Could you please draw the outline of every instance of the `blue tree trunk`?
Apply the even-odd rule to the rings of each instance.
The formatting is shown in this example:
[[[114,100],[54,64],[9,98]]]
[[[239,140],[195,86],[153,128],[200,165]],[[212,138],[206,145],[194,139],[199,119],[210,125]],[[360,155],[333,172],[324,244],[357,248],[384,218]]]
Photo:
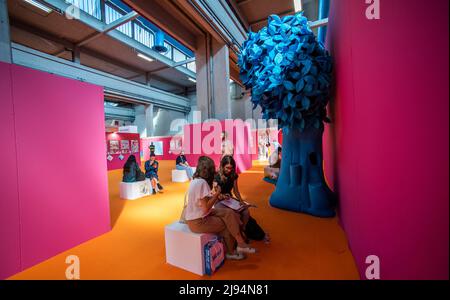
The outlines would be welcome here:
[[[335,215],[334,204],[334,195],[325,182],[323,171],[323,164],[322,141],[323,129],[313,129],[306,129],[302,132],[296,129],[283,130],[282,158],[280,172],[275,191],[271,196],[270,203],[273,207],[304,213],[320,217],[332,217]]]

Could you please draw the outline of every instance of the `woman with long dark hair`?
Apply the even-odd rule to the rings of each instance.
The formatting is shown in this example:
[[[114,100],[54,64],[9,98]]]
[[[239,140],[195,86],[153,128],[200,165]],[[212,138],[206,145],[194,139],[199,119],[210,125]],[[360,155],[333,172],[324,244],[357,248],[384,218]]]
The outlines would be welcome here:
[[[145,176],[138,165],[136,159],[134,155],[130,155],[127,160],[123,168],[123,182],[130,182],[143,181],[145,180]]]
[[[233,157],[227,155],[222,158],[220,165],[219,171],[215,177],[214,181],[221,189],[223,197],[222,201],[216,203],[214,207],[220,209],[233,209],[240,215],[242,230],[249,239],[261,240],[263,239],[267,244],[270,240],[269,235],[264,232],[250,215],[249,206],[243,199],[240,193],[238,185],[238,175],[236,172],[236,163]],[[249,225],[249,221],[251,221]]]
[[[215,166],[214,161],[210,158],[205,156],[201,156],[198,161],[196,171],[190,184],[187,196],[188,201],[185,212],[185,216],[186,222],[192,232],[199,233],[211,233],[221,235],[224,239],[227,253],[226,255],[227,259],[241,260],[246,257],[242,253],[255,253],[256,249],[249,246],[245,241],[241,233],[240,226],[240,216],[233,211],[229,209],[212,208],[219,200],[221,196],[221,192],[220,187],[216,187],[212,190],[215,172]]]

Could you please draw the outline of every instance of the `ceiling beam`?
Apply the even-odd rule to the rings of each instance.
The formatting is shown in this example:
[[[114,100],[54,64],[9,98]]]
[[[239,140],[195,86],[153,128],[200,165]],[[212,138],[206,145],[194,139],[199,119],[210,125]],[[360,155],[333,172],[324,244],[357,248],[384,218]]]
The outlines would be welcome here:
[[[309,22],[309,23],[311,29],[316,28],[323,27],[328,25],[328,18],[325,18],[323,19],[311,22]]]
[[[201,33],[187,18],[177,11],[175,7],[172,8],[164,3],[171,1],[163,0],[165,1],[157,0],[121,0],[126,4],[145,18],[175,38],[191,50],[195,52],[196,44],[196,35],[201,34]]]
[[[234,12],[242,24],[242,26],[246,29],[250,28],[250,26],[247,19],[241,11],[238,4],[237,5],[236,0],[228,0],[231,5],[231,7]]]
[[[251,2],[253,2],[253,0],[240,0],[242,1],[238,1],[237,4],[238,6],[242,6]]]
[[[136,12],[133,11],[109,24],[105,24],[102,30],[98,32],[96,32],[89,36],[83,39],[75,44],[76,47],[80,47],[87,44],[92,41],[119,27],[126,23],[135,19],[139,16]],[[55,56],[58,56],[64,53],[64,51],[55,54]]]
[[[104,29],[101,31],[94,34],[90,37],[78,42],[76,46],[82,46],[103,35],[121,26],[126,23],[135,19],[139,16],[136,12],[133,11],[109,24],[105,25]]]
[[[177,62],[172,66],[163,66],[159,68],[152,70],[149,71],[150,74],[158,72],[162,70],[163,70],[175,67],[182,66],[185,64],[190,63],[195,61],[195,57],[193,57],[183,61]]]
[[[42,31],[36,28],[26,24],[16,19],[11,19],[11,26],[32,34],[39,37],[54,43],[59,44],[66,49],[59,51],[68,51],[72,52],[76,49],[75,44],[61,38]],[[88,55],[92,57],[112,64],[120,68],[136,73],[136,75],[131,76],[125,79],[131,80],[145,75],[145,73],[149,71],[144,69],[139,69],[119,61],[106,55],[85,47],[81,47],[78,51],[82,54]],[[163,79],[155,76],[155,79],[163,83],[170,84],[177,88],[181,88],[184,87],[175,82]]]
[[[264,22],[267,22],[268,18],[269,17],[264,17],[266,18],[262,18],[258,20],[256,20],[254,21],[249,24],[251,26],[257,25]],[[281,17],[291,14],[295,13],[294,12],[291,8],[290,10],[287,10],[280,13],[277,13],[277,15]]]

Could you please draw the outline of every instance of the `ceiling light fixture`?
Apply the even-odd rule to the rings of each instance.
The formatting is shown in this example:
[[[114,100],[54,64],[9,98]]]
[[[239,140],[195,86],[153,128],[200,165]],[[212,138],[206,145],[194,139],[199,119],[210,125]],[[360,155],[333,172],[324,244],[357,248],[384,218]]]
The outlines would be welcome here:
[[[188,80],[192,82],[196,83],[196,80],[190,77],[188,77]]]
[[[37,1],[33,0],[24,0],[25,2],[46,12],[47,13],[53,12],[52,11],[52,9],[51,9]]]
[[[137,56],[141,58],[151,62],[155,60],[141,53],[138,53]]]

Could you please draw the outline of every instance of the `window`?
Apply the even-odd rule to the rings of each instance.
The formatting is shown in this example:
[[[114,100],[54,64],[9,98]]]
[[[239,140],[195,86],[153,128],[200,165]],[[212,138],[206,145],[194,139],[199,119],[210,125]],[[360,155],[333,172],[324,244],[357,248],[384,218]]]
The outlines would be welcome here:
[[[123,16],[123,14],[118,11],[107,4],[105,7],[105,18],[106,24],[109,24],[115,21]],[[132,37],[132,26],[131,22],[129,22],[117,28],[120,31],[130,37]]]
[[[173,48],[173,59],[176,63],[177,62],[183,61],[187,59],[186,55],[176,48]]]
[[[172,51],[172,47],[169,43],[165,42],[164,43],[165,47],[169,50],[165,53],[163,54],[167,57],[172,60],[173,58]]]
[[[187,64],[187,68],[193,72],[196,73],[196,65],[195,61],[192,62]]]
[[[153,47],[154,43],[154,36],[152,32],[140,25],[136,23],[134,25],[134,36],[135,40],[150,48]]]
[[[66,0],[66,3],[68,3],[77,7],[81,10],[98,19],[101,20],[101,1],[99,0]]]

